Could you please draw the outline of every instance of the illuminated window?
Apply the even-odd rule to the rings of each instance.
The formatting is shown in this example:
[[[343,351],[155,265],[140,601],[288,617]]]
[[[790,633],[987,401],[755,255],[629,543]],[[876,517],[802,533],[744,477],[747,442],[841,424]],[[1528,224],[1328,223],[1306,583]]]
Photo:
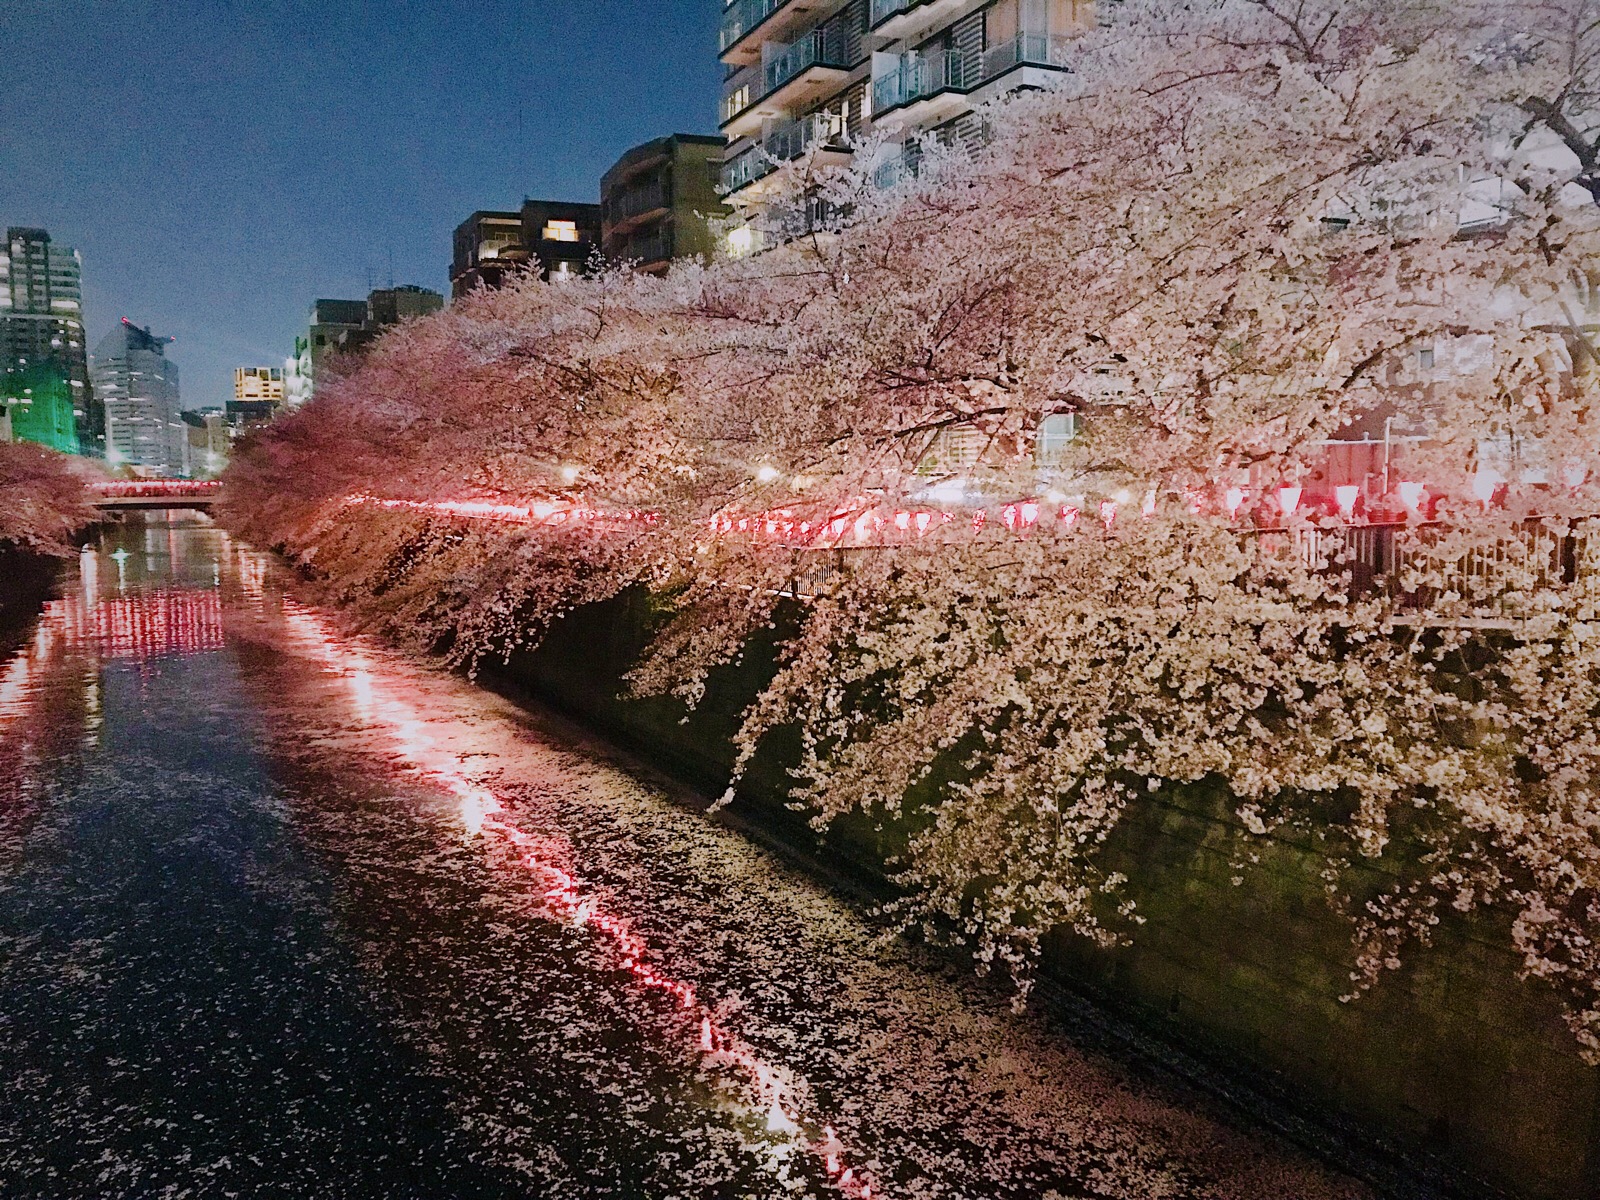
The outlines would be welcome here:
[[[551,220],[543,227],[542,236],[545,240],[565,242],[579,242],[579,234],[575,221],[561,220]]]

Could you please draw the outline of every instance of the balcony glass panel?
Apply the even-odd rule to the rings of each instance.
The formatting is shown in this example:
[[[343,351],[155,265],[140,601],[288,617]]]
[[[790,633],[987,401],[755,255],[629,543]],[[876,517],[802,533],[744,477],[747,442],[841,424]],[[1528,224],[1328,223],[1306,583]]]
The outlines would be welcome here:
[[[898,68],[874,80],[872,100],[874,113],[884,112],[945,90],[967,91],[978,85],[977,71],[969,69],[967,57],[954,50],[925,55],[909,55],[902,59]]]
[[[811,67],[818,66],[847,67],[840,37],[827,38],[825,29],[817,29],[786,47],[768,47],[763,69],[763,95],[770,94]]]
[[[871,0],[869,22],[870,26],[875,26],[892,16],[919,4],[922,0]]]
[[[764,177],[776,169],[776,164],[758,148],[747,151],[724,166],[722,180],[724,189],[728,192],[735,192]]]
[[[845,121],[839,113],[818,112],[796,120],[777,122],[768,127],[759,144],[724,166],[723,183],[728,192],[735,191],[768,175],[781,163],[798,158],[819,145],[847,149]]]
[[[720,50],[725,52],[763,22],[774,12],[789,0],[737,0],[737,2],[725,10],[720,29]]]

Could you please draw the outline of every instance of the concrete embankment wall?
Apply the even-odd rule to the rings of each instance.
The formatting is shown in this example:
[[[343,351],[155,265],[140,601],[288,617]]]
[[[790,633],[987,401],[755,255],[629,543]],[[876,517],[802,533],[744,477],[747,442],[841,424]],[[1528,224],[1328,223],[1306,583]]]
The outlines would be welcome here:
[[[1533,1200],[1596,1200],[1600,1195],[1600,1072],[1583,1064],[1553,996],[1541,982],[1520,980],[1504,927],[1488,916],[1444,924],[1432,949],[1417,950],[1373,992],[1350,1004],[1337,999],[1350,988],[1350,928],[1323,899],[1322,857],[1309,840],[1253,837],[1242,829],[1223,793],[1196,787],[1150,797],[1129,813],[1109,852],[1109,866],[1130,876],[1133,897],[1147,920],[1129,947],[1106,951],[1070,935],[1050,940],[1043,965],[1048,976],[1109,999],[1142,1026],[1305,1110],[1344,1114],[1398,1145],[1451,1162],[1509,1194]],[[634,664],[657,615],[645,595],[633,593],[570,614],[536,651],[515,656],[502,672],[508,680],[648,756],[664,769],[715,795],[726,786],[735,754],[730,741],[742,711],[774,673],[772,645],[751,643],[741,662],[713,674],[704,703],[692,714],[671,698],[621,699],[623,674]],[[743,817],[806,849],[818,848],[804,821],[783,805],[796,746],[777,734],[765,745],[741,786],[736,807]],[[879,834],[862,821],[836,826],[825,845],[828,858],[879,880],[893,834]],[[1260,859],[1235,886],[1236,864],[1253,853]],[[1468,1183],[1460,1194],[1484,1194]]]

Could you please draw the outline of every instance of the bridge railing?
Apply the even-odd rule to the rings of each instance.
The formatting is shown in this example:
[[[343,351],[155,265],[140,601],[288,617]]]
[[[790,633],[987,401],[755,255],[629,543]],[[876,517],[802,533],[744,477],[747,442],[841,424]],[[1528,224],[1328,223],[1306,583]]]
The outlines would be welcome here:
[[[214,497],[220,487],[220,483],[216,481],[194,480],[156,480],[145,479],[106,481],[95,485],[94,490],[101,500],[138,499],[208,499]]]

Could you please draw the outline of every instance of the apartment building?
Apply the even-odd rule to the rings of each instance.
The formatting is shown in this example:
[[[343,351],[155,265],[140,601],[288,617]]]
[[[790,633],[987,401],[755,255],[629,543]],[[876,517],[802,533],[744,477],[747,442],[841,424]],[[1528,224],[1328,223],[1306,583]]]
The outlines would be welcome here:
[[[608,260],[634,262],[639,270],[656,275],[665,272],[674,258],[711,257],[715,247],[708,220],[727,215],[728,210],[718,192],[725,145],[723,137],[680,133],[643,143],[625,152],[601,179],[602,249]]]
[[[521,211],[478,211],[455,229],[451,270],[452,298],[460,299],[479,287],[499,288],[517,273],[537,261],[542,279],[558,280],[584,274],[601,242],[601,205],[592,203],[525,200]]]
[[[721,128],[729,143],[722,178],[730,203],[746,210],[758,207],[778,165],[816,149],[821,162],[847,163],[867,134],[880,134],[888,142],[869,166],[881,186],[890,186],[915,169],[920,136],[929,133],[946,140],[976,139],[983,133],[973,110],[992,98],[1022,88],[1051,86],[1067,68],[1069,43],[1096,22],[1094,0],[734,0],[725,4],[720,35],[721,57],[726,69],[720,113]],[[742,249],[736,230],[730,248]]]
[[[30,391],[39,395],[41,370],[62,379],[75,428],[71,439],[76,449],[85,454],[102,454],[104,447],[104,413],[94,397],[88,362],[82,298],[82,261],[78,251],[54,241],[44,228],[9,227],[0,250],[0,375],[17,377],[5,385],[13,400]],[[59,423],[52,414],[47,419],[40,409],[34,420],[54,429]],[[49,445],[62,441],[52,432]],[[17,422],[17,430],[29,426],[29,422]]]

